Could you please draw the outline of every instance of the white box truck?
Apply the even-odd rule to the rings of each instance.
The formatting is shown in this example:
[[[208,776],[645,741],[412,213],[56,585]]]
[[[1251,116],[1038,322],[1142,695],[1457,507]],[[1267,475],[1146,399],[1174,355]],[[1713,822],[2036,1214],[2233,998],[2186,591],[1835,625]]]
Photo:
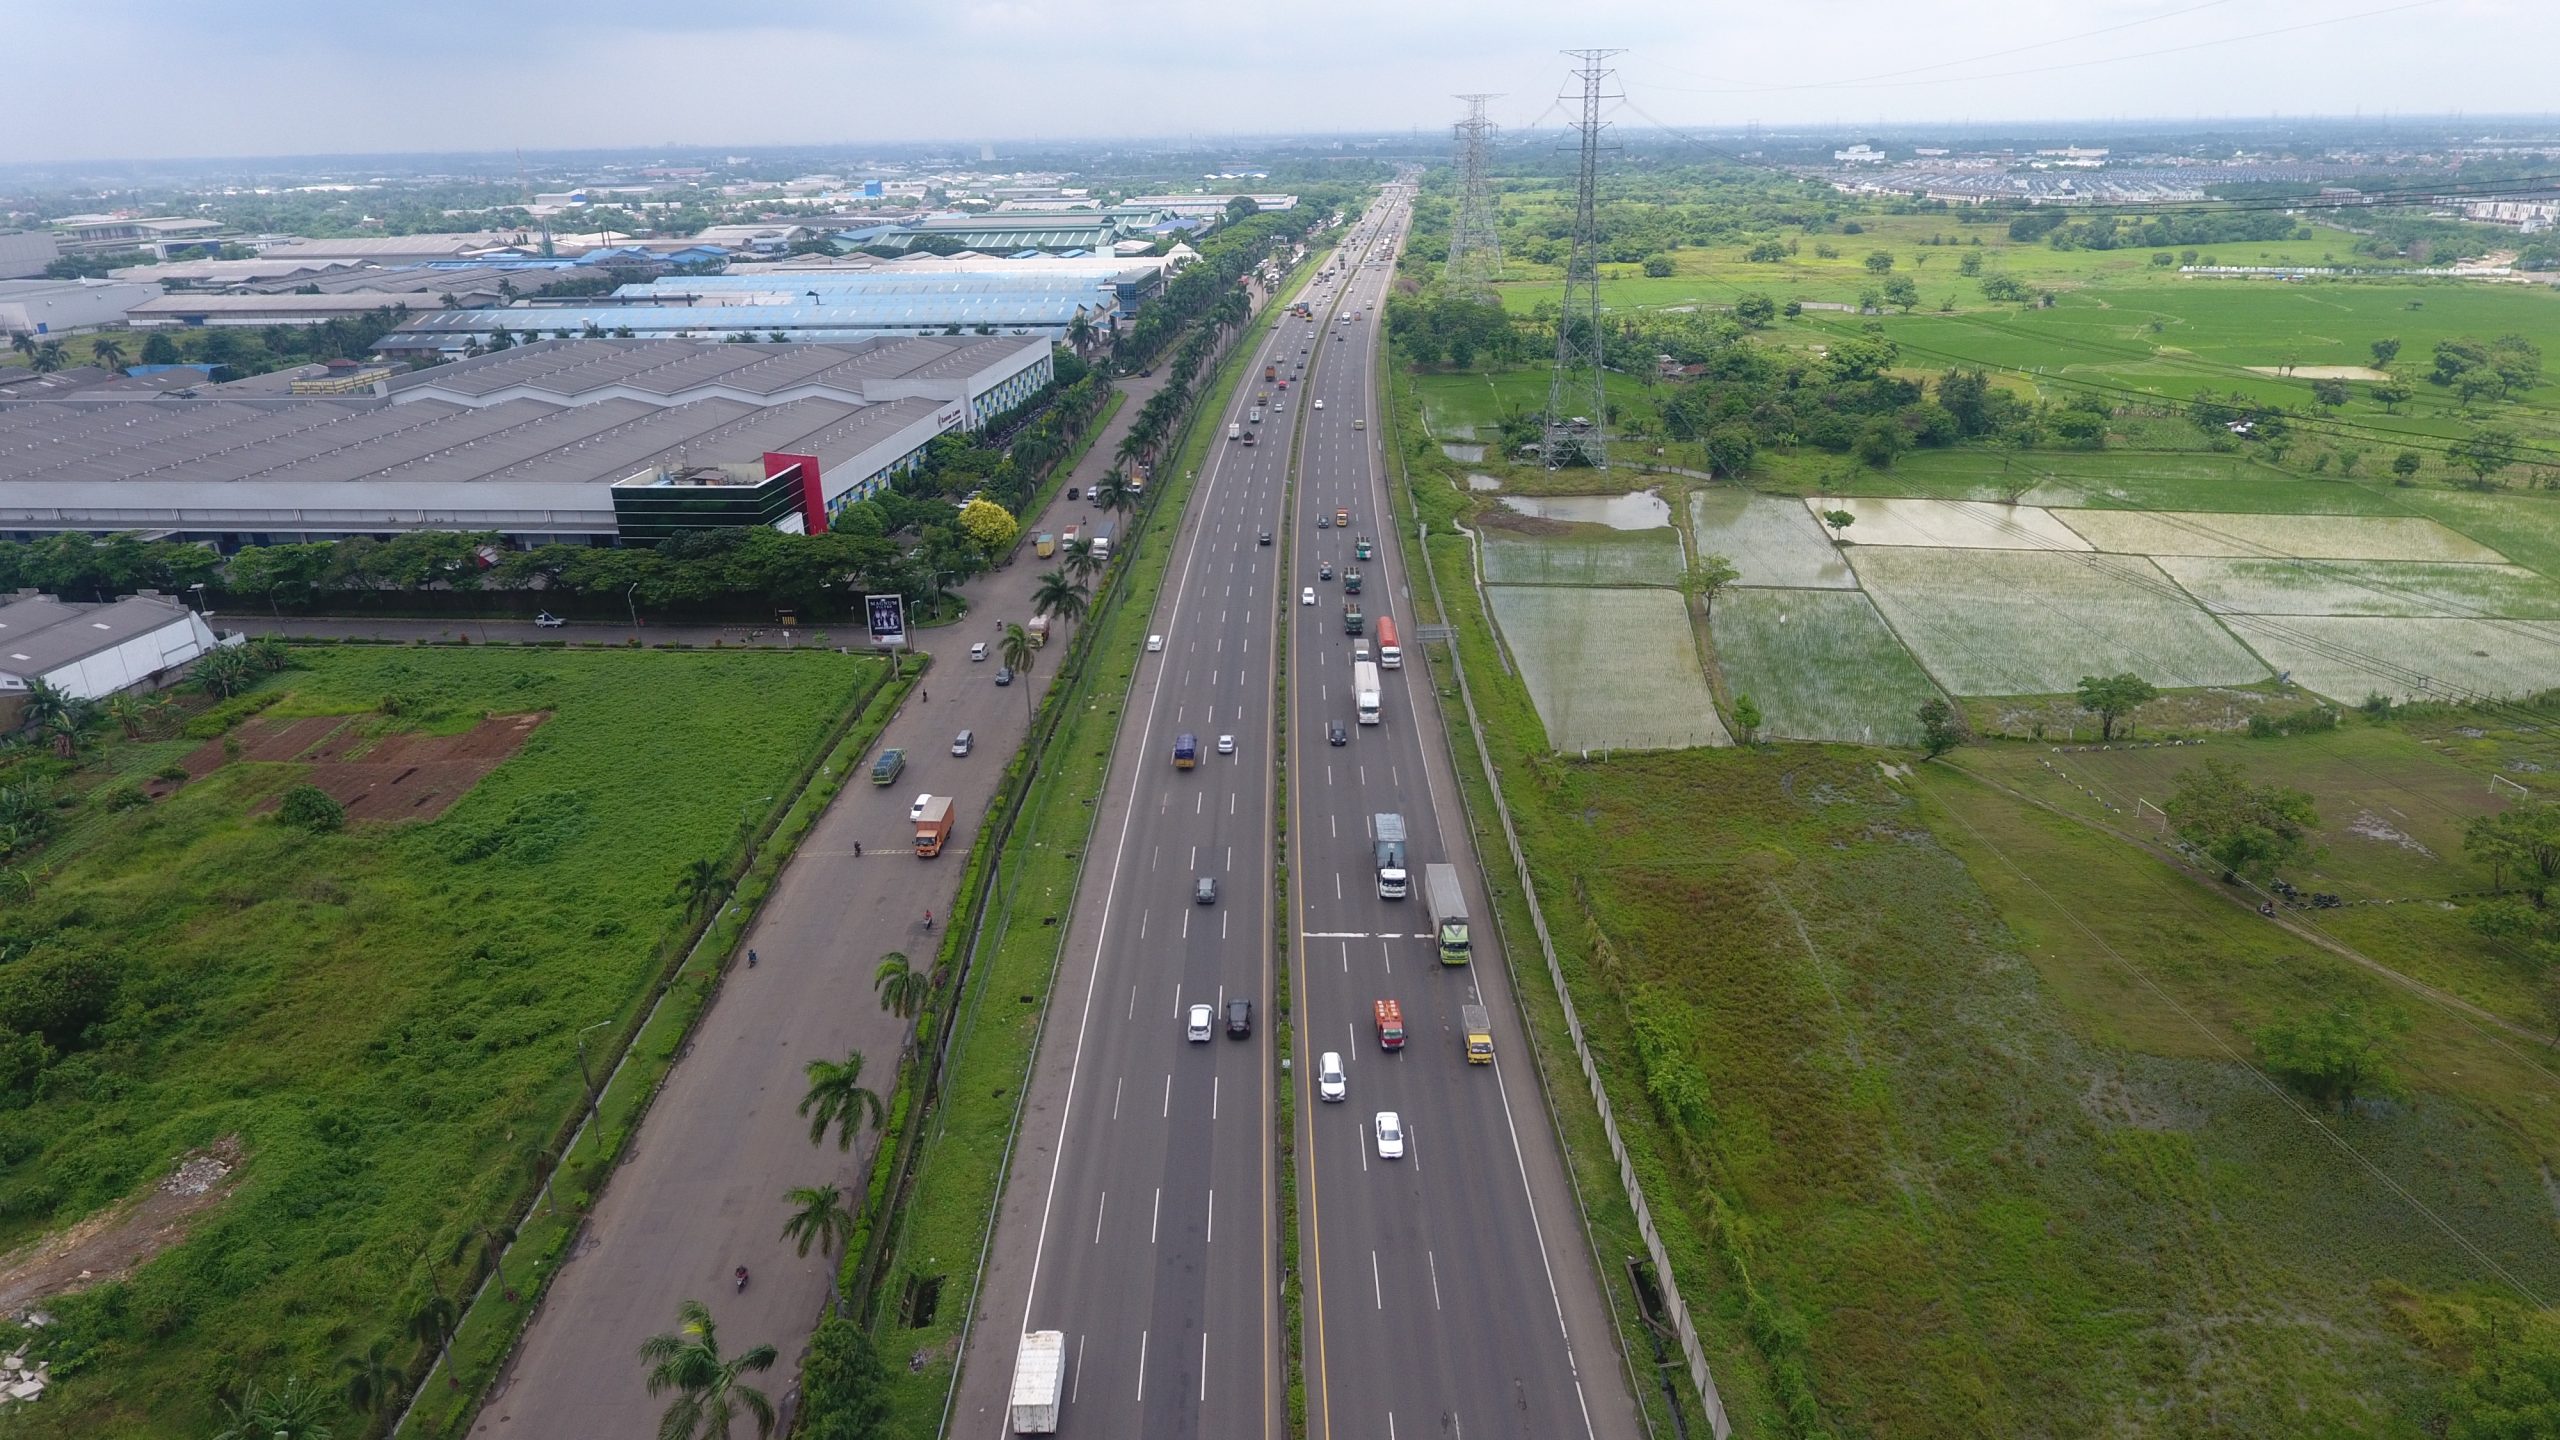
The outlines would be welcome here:
[[[1062,1331],[1036,1331],[1023,1334],[1012,1390],[1011,1421],[1014,1434],[1054,1434],[1058,1428],[1065,1373],[1065,1338]]]
[[[1364,659],[1355,661],[1355,702],[1357,722],[1362,725],[1380,724],[1382,688],[1378,668],[1373,662]]]

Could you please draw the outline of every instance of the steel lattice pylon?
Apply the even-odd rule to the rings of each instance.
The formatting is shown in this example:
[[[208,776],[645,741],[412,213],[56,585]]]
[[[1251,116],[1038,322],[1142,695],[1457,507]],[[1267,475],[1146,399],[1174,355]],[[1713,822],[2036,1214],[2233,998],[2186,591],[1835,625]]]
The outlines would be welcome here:
[[[1605,440],[1607,416],[1603,364],[1603,341],[1597,271],[1596,174],[1604,124],[1600,117],[1603,100],[1618,98],[1606,89],[1613,72],[1604,65],[1622,49],[1566,51],[1581,64],[1574,73],[1580,80],[1579,159],[1573,242],[1558,325],[1556,355],[1544,425],[1542,454],[1549,469],[1576,463],[1608,468]]]
[[[1451,291],[1489,299],[1502,268],[1501,245],[1486,177],[1486,144],[1497,126],[1485,117],[1486,102],[1498,96],[1488,93],[1456,96],[1469,104],[1468,117],[1453,127],[1459,196],[1451,227],[1445,281]]]

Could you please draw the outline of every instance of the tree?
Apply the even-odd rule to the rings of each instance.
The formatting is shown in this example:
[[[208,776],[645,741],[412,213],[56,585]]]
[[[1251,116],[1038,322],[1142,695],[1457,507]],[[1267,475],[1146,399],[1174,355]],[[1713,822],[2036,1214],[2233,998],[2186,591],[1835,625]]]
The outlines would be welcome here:
[[[334,1431],[325,1419],[334,1407],[328,1396],[316,1389],[305,1389],[299,1375],[289,1377],[281,1388],[269,1392],[253,1381],[237,1402],[223,1402],[229,1424],[214,1440],[333,1440]]]
[[[1642,262],[1643,273],[1649,277],[1660,278],[1672,276],[1675,272],[1674,262],[1668,254],[1656,254],[1648,257]]]
[[[2410,386],[2396,380],[2371,385],[2368,392],[2373,400],[2383,406],[2387,413],[2396,413],[2397,406],[2407,402],[2414,393]]]
[[[1002,506],[982,496],[970,500],[959,509],[956,523],[980,548],[989,557],[1000,555],[1013,544],[1019,533],[1019,526],[1014,516]]]
[[[725,1440],[741,1407],[754,1418],[759,1436],[770,1436],[776,1421],[775,1407],[763,1391],[745,1382],[744,1376],[769,1370],[779,1356],[774,1346],[766,1343],[726,1358],[720,1352],[715,1321],[703,1303],[688,1298],[678,1306],[678,1329],[650,1337],[639,1347],[639,1357],[649,1365],[645,1385],[652,1398],[673,1389],[678,1394],[658,1425],[658,1440]]]
[[[2491,867],[2493,888],[2504,891],[2511,882],[2524,891],[2537,910],[2547,906],[2547,892],[2560,875],[2560,806],[2538,801],[2524,801],[2499,814],[2474,816],[2467,824],[2464,837],[2465,854]]]
[[[1014,670],[1018,676],[1027,676],[1037,655],[1037,649],[1027,629],[1021,625],[1008,624],[1000,640],[999,647],[1002,664]],[[1026,680],[1023,686],[1027,717],[1031,712],[1031,689]]]
[[[1943,699],[1932,697],[1920,703],[1917,712],[1926,758],[1933,759],[1962,744],[1966,737],[1961,721],[1954,709]]]
[[[1856,517],[1854,513],[1844,509],[1835,509],[1822,512],[1821,517],[1824,522],[1833,532],[1836,540],[1845,535],[1846,530],[1855,523]]]
[[[450,1339],[459,1318],[459,1311],[454,1301],[433,1285],[431,1277],[429,1291],[407,1318],[407,1329],[411,1338],[436,1350],[448,1373],[448,1384],[455,1383],[451,1374]]]
[[[1710,469],[1725,477],[1738,477],[1749,471],[1757,454],[1756,434],[1748,424],[1736,421],[1716,426],[1705,438],[1704,444]]]
[[[883,956],[875,971],[875,985],[882,1007],[901,1019],[912,1020],[934,987],[934,974],[913,968],[907,956],[901,952],[889,952]]]
[[[804,1403],[798,1430],[808,1440],[891,1440],[889,1393],[890,1378],[869,1337],[860,1324],[831,1313],[819,1325],[803,1363]]]
[[[2423,461],[2421,455],[2415,450],[2403,449],[2396,454],[2390,464],[2391,471],[2403,483],[2407,483],[2422,469]]]
[[[1983,266],[1983,257],[1980,251],[1969,251],[1958,259],[1958,274],[1967,278],[1974,278],[1980,276]]]
[[[2476,432],[2446,447],[2445,454],[2449,460],[2472,471],[2479,487],[2486,488],[2495,474],[2513,464],[2517,456],[2518,442],[2515,433],[2504,429],[2488,428]]]
[[[377,1338],[364,1354],[340,1357],[345,1399],[354,1410],[370,1415],[379,1414],[395,1405],[405,1390],[405,1375],[390,1359],[392,1342],[387,1338]]]
[[[683,903],[688,914],[716,903],[725,887],[717,862],[706,858],[698,858],[689,862],[679,874],[674,887],[676,898]]]
[[[1889,417],[1878,417],[1868,421],[1860,431],[1854,446],[1855,453],[1861,461],[1876,469],[1889,469],[1899,457],[1913,448],[1912,436],[1897,421]]]
[[[1036,583],[1031,603],[1035,614],[1071,624],[1079,622],[1088,609],[1087,591],[1061,570],[1052,570],[1041,575]]]
[[[2136,674],[2123,673],[2112,677],[2084,676],[2079,683],[2077,694],[2079,706],[2098,715],[2102,725],[2102,742],[2112,741],[2114,724],[2157,696],[2157,689]]]
[[[299,784],[286,791],[279,805],[279,820],[315,834],[333,833],[343,828],[345,821],[344,808],[317,785]]]
[[[1891,275],[1885,279],[1882,289],[1883,299],[1907,314],[1918,305],[1920,298],[1916,281],[1906,275]]]
[[[2375,370],[2388,370],[2401,348],[2401,341],[2396,338],[2383,338],[2370,343],[2369,349]]]
[[[1756,743],[1757,732],[1765,719],[1756,702],[1746,692],[1736,696],[1734,704],[1734,718],[1741,742],[1746,746]]]
[[[1106,566],[1106,562],[1094,554],[1090,541],[1083,536],[1060,545],[1059,559],[1061,565],[1069,575],[1079,582],[1088,582]]]
[[[174,339],[165,333],[155,331],[144,338],[140,354],[140,363],[158,365],[183,363],[183,356]]]
[[[2309,860],[2314,852],[2310,834],[2320,823],[2311,796],[2280,786],[2251,784],[2236,764],[2209,759],[2179,774],[2164,810],[2171,826],[2181,838],[2199,847],[2229,874],[2260,885],[2273,879],[2280,868]]]
[[[2260,1063],[2273,1074],[2322,1104],[2336,1104],[2342,1113],[2349,1111],[2357,1094],[2389,1096],[2402,1090],[2387,1061],[2386,1048],[2393,1037],[2409,1028],[2408,1018],[2395,1010],[2374,1014],[2353,1002],[2343,1002],[2320,1014],[2281,1019],[2250,1033]]]
[[[797,1256],[805,1258],[814,1243],[823,1257],[835,1253],[853,1229],[854,1218],[842,1200],[842,1192],[834,1184],[810,1187],[796,1187],[788,1192],[786,1198],[794,1208],[782,1231],[782,1238],[795,1241]]]
[[[191,671],[192,682],[205,693],[217,699],[230,698],[248,689],[257,679],[247,658],[238,648],[225,647],[208,651],[196,660]]]
[[[1737,320],[1748,328],[1755,329],[1765,328],[1775,320],[1778,308],[1774,299],[1765,293],[1751,292],[1738,297],[1733,306],[1733,312]]]
[[[837,1128],[840,1151],[848,1151],[857,1128],[866,1117],[874,1130],[884,1122],[884,1110],[879,1095],[860,1084],[865,1057],[853,1050],[842,1063],[814,1059],[804,1066],[809,1085],[797,1113],[811,1119],[810,1143],[822,1144],[829,1127]]]
[[[1895,258],[1889,251],[1878,250],[1870,253],[1863,261],[1864,267],[1871,273],[1880,277],[1885,275],[1894,268]]]
[[[2493,1322],[2488,1342],[2477,1349],[2474,1366],[2455,1387],[2447,1440],[2545,1440],[2560,1432],[2560,1331],[2532,1317],[2523,1317],[2521,1334],[2499,1332],[2507,1328]]]
[[[2348,400],[2348,389],[2343,379],[2314,379],[2310,387],[2315,403],[2333,410],[2345,405]]]
[[[1713,603],[1718,596],[1741,578],[1740,573],[1728,557],[1720,553],[1708,553],[1695,558],[1685,571],[1679,586],[1684,596],[1701,605],[1703,615],[1711,620]]]
[[[28,358],[28,366],[38,374],[51,374],[68,367],[69,361],[67,350],[63,342],[56,340],[39,341]]]
[[[112,336],[99,336],[92,341],[91,348],[92,363],[101,367],[121,372],[127,360],[127,352],[123,344]]]

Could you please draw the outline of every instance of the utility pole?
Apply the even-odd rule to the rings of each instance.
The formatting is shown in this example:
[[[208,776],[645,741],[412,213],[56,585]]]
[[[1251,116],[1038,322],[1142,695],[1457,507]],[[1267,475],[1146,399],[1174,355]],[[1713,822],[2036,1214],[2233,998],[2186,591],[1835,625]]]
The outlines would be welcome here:
[[[1468,94],[1455,96],[1469,105],[1467,117],[1453,126],[1459,184],[1459,203],[1452,224],[1445,278],[1450,291],[1490,302],[1493,298],[1492,285],[1502,271],[1501,245],[1486,174],[1486,147],[1491,134],[1497,127],[1485,117],[1486,104],[1495,94]]]
[[[1565,52],[1581,63],[1574,73],[1580,81],[1579,159],[1572,248],[1558,323],[1556,353],[1544,423],[1542,454],[1548,469],[1579,463],[1605,469],[1608,465],[1605,443],[1607,410],[1600,301],[1597,288],[1598,240],[1596,216],[1596,171],[1605,126],[1600,117],[1603,100],[1621,98],[1608,87],[1614,73],[1604,63],[1623,50],[1595,49]]]

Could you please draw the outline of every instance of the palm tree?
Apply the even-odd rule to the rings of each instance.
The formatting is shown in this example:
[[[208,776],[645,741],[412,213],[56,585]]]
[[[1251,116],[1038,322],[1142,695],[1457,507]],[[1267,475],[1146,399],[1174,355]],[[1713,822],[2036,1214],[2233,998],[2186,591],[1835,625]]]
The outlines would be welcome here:
[[[804,1067],[810,1084],[797,1113],[811,1118],[810,1143],[821,1145],[830,1126],[838,1129],[839,1151],[848,1151],[855,1133],[865,1115],[875,1131],[884,1122],[884,1109],[878,1094],[860,1084],[865,1057],[853,1050],[842,1063],[814,1060]]]
[[[427,1296],[410,1315],[407,1326],[410,1337],[422,1344],[434,1347],[446,1368],[449,1387],[458,1383],[451,1374],[450,1337],[460,1318],[456,1303],[434,1287],[431,1279]]]
[[[26,331],[12,331],[10,338],[11,349],[20,355],[31,356],[37,348],[38,342],[34,334]]]
[[[723,886],[718,864],[708,858],[698,858],[688,863],[675,883],[675,896],[685,904],[688,913],[716,902]]]
[[[1131,489],[1129,476],[1121,469],[1116,468],[1105,472],[1089,489],[1088,495],[1092,502],[1108,512],[1117,512],[1130,507],[1134,502],[1134,494]]]
[[[1080,584],[1087,583],[1103,566],[1104,562],[1094,555],[1089,539],[1081,537],[1063,545],[1060,550],[1060,562],[1065,571]]]
[[[1080,307],[1071,320],[1067,332],[1067,337],[1072,347],[1079,356],[1085,354],[1093,341],[1095,329],[1085,312]]]
[[[378,1414],[396,1403],[405,1387],[405,1380],[401,1370],[389,1361],[391,1342],[388,1338],[378,1338],[363,1355],[349,1355],[341,1358],[346,1400],[351,1407],[366,1414]]]
[[[267,1391],[252,1381],[237,1403],[224,1402],[230,1424],[214,1440],[333,1440],[334,1430],[324,1421],[332,1402],[321,1391],[304,1389],[299,1375],[290,1377],[280,1389]]]
[[[934,986],[934,973],[914,969],[906,955],[900,952],[889,952],[883,956],[875,972],[875,988],[879,993],[882,1007],[903,1020],[910,1020],[916,1015]]]
[[[503,1264],[506,1248],[517,1237],[515,1228],[500,1222],[472,1225],[458,1237],[448,1259],[457,1261],[477,1246],[483,1263],[496,1274],[502,1291],[512,1294],[513,1290],[504,1272]]]
[[[1085,588],[1062,570],[1053,570],[1040,575],[1031,603],[1035,614],[1062,620],[1070,624],[1080,621],[1088,608]]]
[[[68,354],[62,341],[48,340],[37,344],[29,356],[29,367],[39,374],[55,373],[68,365]]]
[[[779,1356],[774,1345],[760,1345],[729,1358],[720,1354],[714,1318],[700,1301],[687,1299],[678,1306],[678,1330],[649,1337],[639,1348],[639,1357],[650,1365],[645,1384],[651,1397],[671,1389],[679,1392],[658,1426],[659,1440],[725,1440],[741,1406],[754,1418],[759,1436],[770,1436],[776,1421],[775,1407],[763,1391],[743,1382],[744,1375],[769,1370]]]
[[[120,372],[127,361],[127,353],[122,343],[110,336],[100,336],[92,341],[92,362],[99,366]]]
[[[785,1196],[796,1208],[783,1228],[782,1237],[797,1242],[797,1255],[805,1258],[814,1242],[823,1257],[840,1248],[853,1228],[854,1217],[842,1201],[841,1191],[834,1184],[814,1187],[796,1187]]]
[[[1002,662],[1014,670],[1018,677],[1027,677],[1038,651],[1028,632],[1023,626],[1008,624],[1000,644]],[[1023,686],[1027,720],[1032,714],[1031,697],[1032,687],[1028,685],[1027,678]]]

